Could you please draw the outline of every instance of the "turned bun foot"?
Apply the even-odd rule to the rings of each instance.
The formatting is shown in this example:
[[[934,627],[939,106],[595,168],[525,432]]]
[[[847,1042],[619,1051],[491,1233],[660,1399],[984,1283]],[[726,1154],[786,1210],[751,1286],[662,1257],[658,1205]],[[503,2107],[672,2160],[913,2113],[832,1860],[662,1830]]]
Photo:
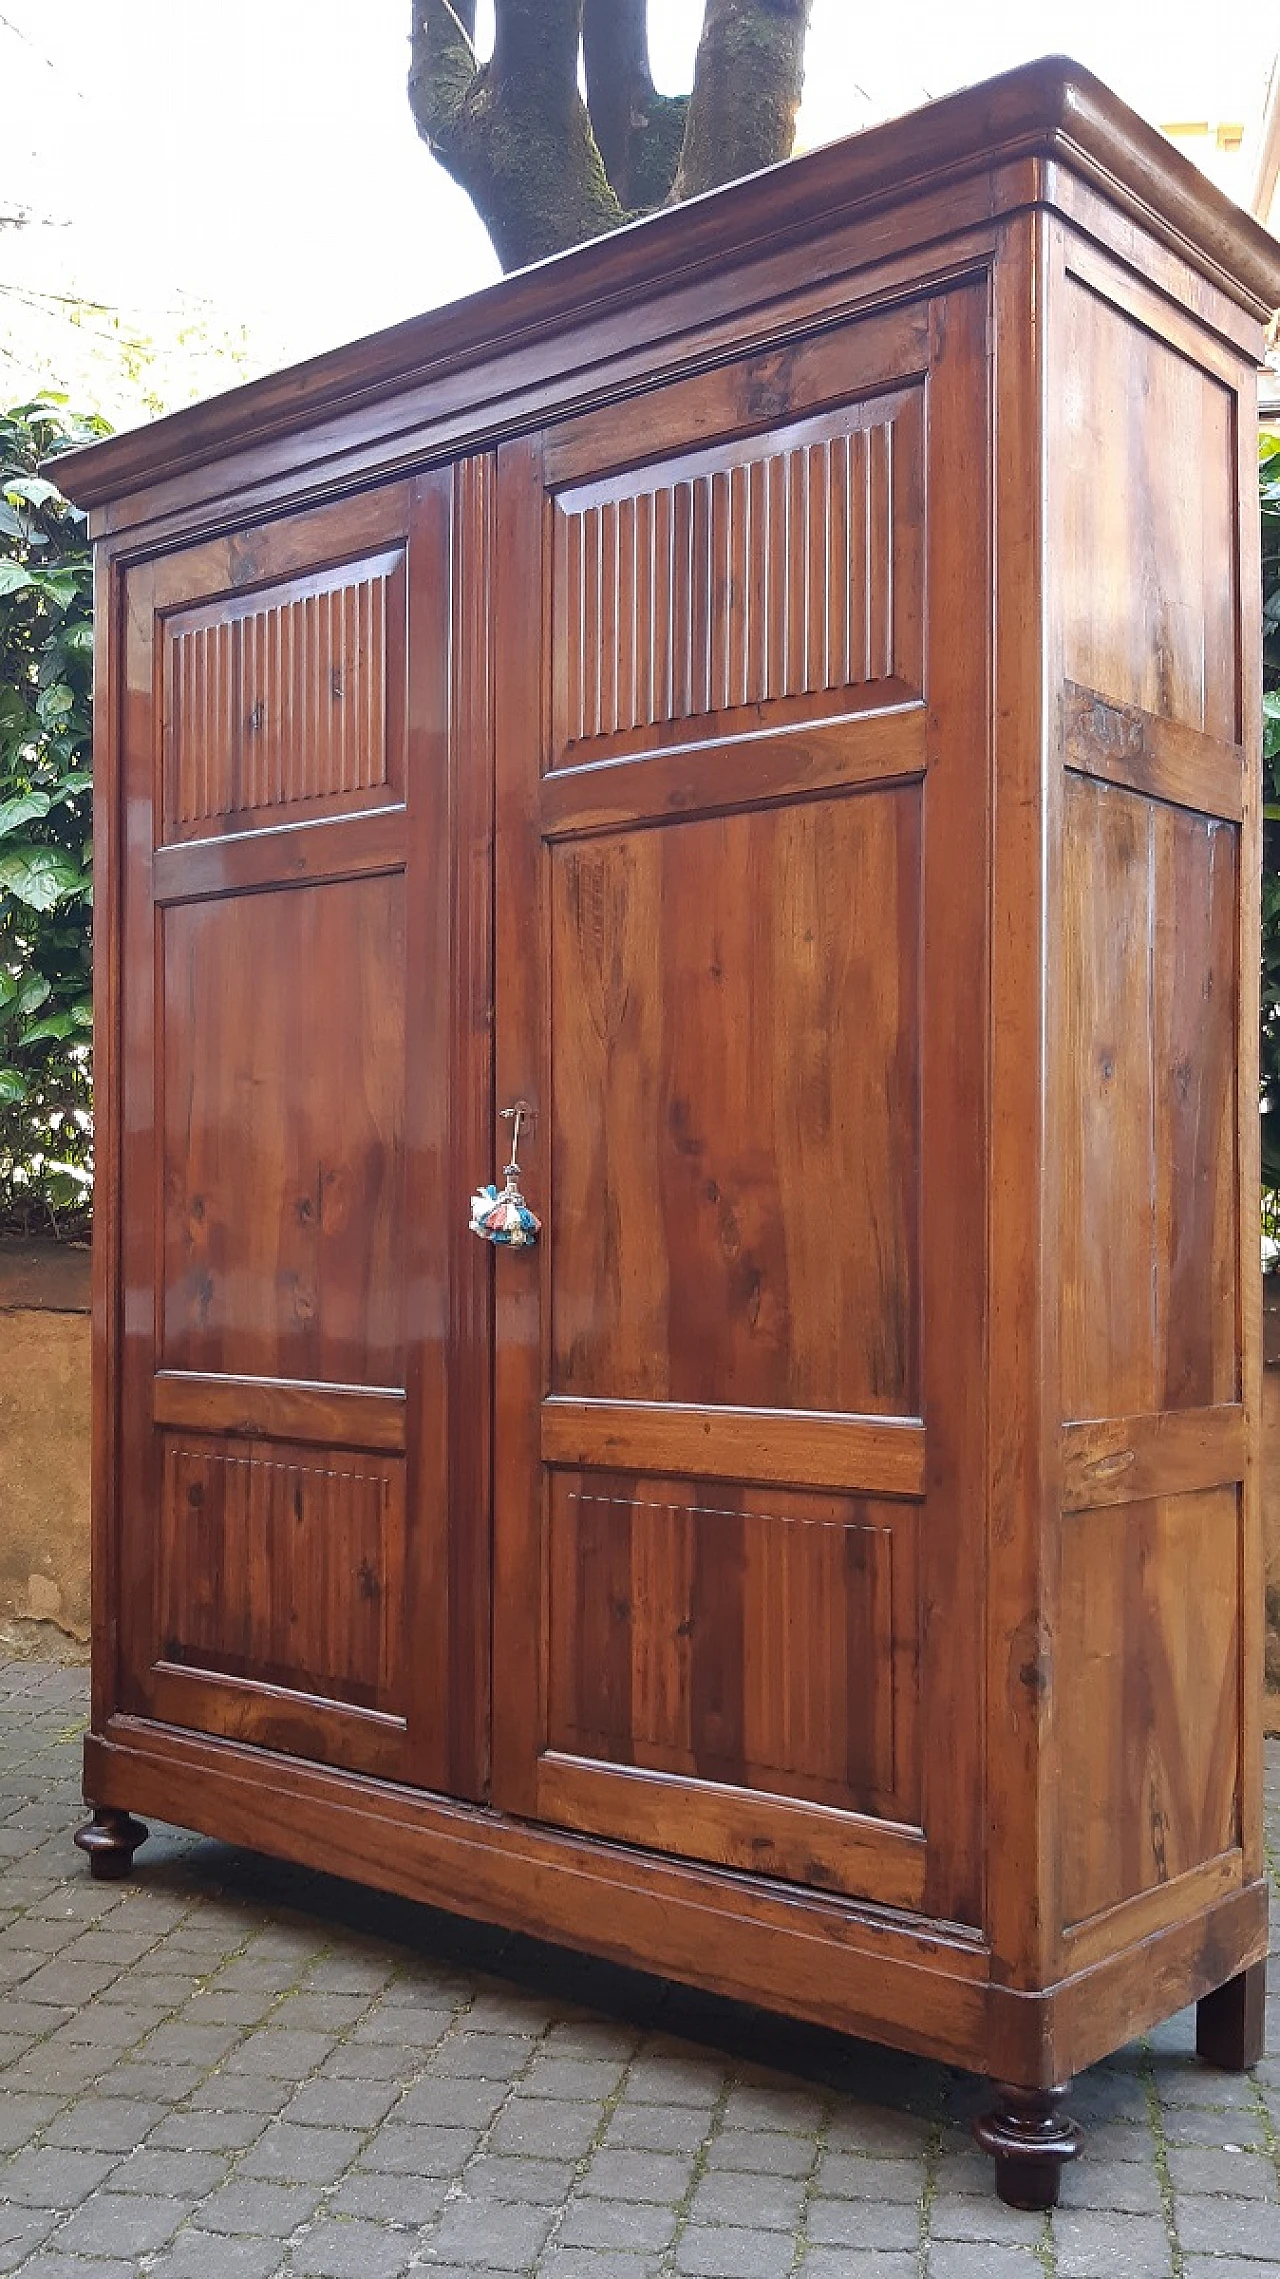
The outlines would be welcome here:
[[[145,1824],[125,1811],[112,1808],[94,1810],[92,1818],[75,1832],[74,1843],[88,1855],[92,1876],[98,1880],[122,1880],[130,1873],[134,1852],[147,1839],[149,1832]]]
[[[1009,2206],[1029,2211],[1044,2211],[1057,2205],[1063,2164],[1079,2155],[1082,2140],[1078,2127],[1061,2111],[1068,2091],[1065,2087],[1037,2091],[997,2082],[992,2084],[995,2102],[991,2110],[973,2123],[977,2142],[994,2157],[997,2195]]]

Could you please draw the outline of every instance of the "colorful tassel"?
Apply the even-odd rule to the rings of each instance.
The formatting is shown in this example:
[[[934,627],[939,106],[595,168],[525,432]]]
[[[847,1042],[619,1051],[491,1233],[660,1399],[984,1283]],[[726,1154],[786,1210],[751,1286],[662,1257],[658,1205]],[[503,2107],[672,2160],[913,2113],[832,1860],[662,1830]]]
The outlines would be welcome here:
[[[505,1187],[501,1190],[489,1183],[471,1197],[470,1231],[491,1243],[513,1246],[528,1246],[537,1242],[541,1229],[540,1221],[528,1206],[517,1184],[514,1166],[507,1166]]]

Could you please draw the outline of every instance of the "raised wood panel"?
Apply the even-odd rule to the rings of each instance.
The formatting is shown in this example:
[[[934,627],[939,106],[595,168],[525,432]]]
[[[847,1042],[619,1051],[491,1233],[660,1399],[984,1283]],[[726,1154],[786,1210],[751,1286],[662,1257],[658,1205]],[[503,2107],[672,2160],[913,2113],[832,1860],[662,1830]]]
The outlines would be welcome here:
[[[1072,1514],[1063,1521],[1061,1614],[1056,1666],[1062,1781],[1062,1889],[1064,1926],[1079,1922],[1226,1853],[1239,1843],[1240,1532],[1237,1488],[1231,1487]]]
[[[352,1385],[403,1386],[403,1230],[405,1004],[404,881],[394,874],[173,907],[165,913],[163,939],[163,1365],[167,1369]]]
[[[1064,665],[1067,676],[1116,705],[1131,706],[1234,746],[1240,739],[1239,604],[1234,517],[1236,464],[1235,395],[1222,381],[1069,274],[1064,278],[1057,318],[1059,367],[1070,376],[1058,411],[1062,528],[1055,532],[1054,558],[1063,614]]]
[[[552,1392],[574,1396],[912,1416],[919,1412],[919,1316],[921,800],[914,786],[556,846],[551,855],[553,965]]]
[[[243,597],[226,597],[177,613],[163,622],[164,722],[164,836],[178,841],[270,823],[292,816],[355,811],[401,795],[403,779],[405,552],[398,548],[338,569],[312,572]]]
[[[1065,788],[1062,890],[1061,1058],[1062,1202],[1062,1400],[1065,1419],[1139,1415],[1233,1403],[1239,1397],[1234,1053],[1238,834],[1231,826],[1072,775]]]
[[[549,1539],[548,1746],[557,1751],[914,1821],[919,1811],[916,1723],[918,1636],[914,1510],[839,1496],[650,1479],[634,1483],[615,1473],[564,1474],[552,1478]]]
[[[159,1532],[157,1640],[161,1661],[387,1712],[402,1707],[400,1655],[404,1561],[404,1466],[394,1459],[249,1441],[227,1449],[204,1439],[165,1438]]]
[[[727,726],[768,704],[771,720],[837,708],[835,697],[868,683],[895,682],[902,693],[920,691],[923,677],[923,389],[918,386],[787,427],[754,442],[739,440],[564,490],[553,501],[553,624],[555,709],[553,752],[573,760],[653,742],[655,732],[715,715]]]

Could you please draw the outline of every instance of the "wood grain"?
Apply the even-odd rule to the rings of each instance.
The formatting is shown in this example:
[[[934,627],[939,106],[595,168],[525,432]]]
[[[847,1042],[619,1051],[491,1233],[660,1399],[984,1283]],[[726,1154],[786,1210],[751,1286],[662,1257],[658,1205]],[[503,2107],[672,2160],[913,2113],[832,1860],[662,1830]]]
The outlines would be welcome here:
[[[1231,1403],[1238,1399],[1237,1300],[1238,1245],[1232,1124],[1235,1094],[1231,1015],[1236,993],[1235,928],[1238,835],[1226,825],[1073,776],[1066,785],[1063,868],[1063,1306],[1063,1411],[1081,1419]]]
[[[159,1549],[159,1624],[161,1660],[389,1711],[404,1710],[400,1613],[404,1552],[403,1467],[398,1462],[352,1454],[331,1458],[282,1443],[247,1443],[232,1451],[173,1436],[165,1442]]]
[[[1233,746],[1239,741],[1240,703],[1237,674],[1238,586],[1235,570],[1233,397],[1227,386],[1068,274],[1059,307],[1059,352],[1077,379],[1060,406],[1063,486],[1060,583],[1065,675],[1117,706],[1133,707]],[[1169,480],[1165,440],[1173,435],[1188,439],[1175,482]],[[1142,629],[1136,639],[1131,596],[1142,596]]]
[[[659,1471],[703,1478],[749,1479],[785,1485],[845,1488],[869,1494],[921,1498],[925,1494],[926,1439],[923,1426],[914,1420],[862,1419],[813,1412],[685,1406],[670,1403],[575,1400],[559,1395],[548,1398],[542,1408],[542,1451],[545,1462],[577,1469],[615,1468],[623,1472]]]
[[[1167,1410],[1151,1415],[1065,1425],[1061,1440],[1063,1509],[1069,1512],[1145,1500],[1158,1495],[1184,1494],[1236,1483],[1245,1477],[1246,1431],[1244,1409],[1236,1403],[1196,1410]]]
[[[405,1369],[403,1300],[405,947],[403,881],[389,877],[170,908],[164,926],[165,1303],[162,1354],[168,1368],[402,1387]],[[261,986],[266,974],[289,976],[287,988]]]
[[[679,825],[556,848],[552,863],[553,1013],[557,1052],[552,1108],[553,1390],[568,1396],[909,1415],[919,1413],[919,796],[904,790]]]
[[[554,1750],[915,1823],[919,1815],[916,1514],[910,1509],[843,1497],[657,1479],[633,1482],[613,1473],[558,1475],[552,1482],[548,1558],[548,1746]],[[689,1819],[695,1837],[699,1826],[695,1801]]]
[[[1238,1489],[1229,1487],[1074,1513],[1064,1524],[1061,1634],[1057,1678],[1069,1706],[1063,1740],[1063,1924],[1075,1924],[1237,1847],[1240,1831],[1239,1768],[1240,1674]]]

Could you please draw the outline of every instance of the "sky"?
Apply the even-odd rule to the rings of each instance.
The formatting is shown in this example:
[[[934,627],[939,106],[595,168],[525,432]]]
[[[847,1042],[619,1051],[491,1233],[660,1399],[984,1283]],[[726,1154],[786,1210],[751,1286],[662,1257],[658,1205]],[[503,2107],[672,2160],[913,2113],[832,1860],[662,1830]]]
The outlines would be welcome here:
[[[405,97],[409,0],[178,0],[0,0],[0,80],[5,126],[0,158],[0,344],[9,337],[9,372],[0,346],[0,398],[14,393],[14,344],[66,336],[64,296],[81,295],[127,312],[131,325],[173,345],[185,328],[188,372],[160,392],[199,393],[324,348],[476,289],[498,273],[488,242],[465,197],[447,181],[415,134]],[[1253,121],[1258,114],[1280,33],[1274,0],[1233,0],[1223,9],[1170,0],[1156,12],[1131,0],[1071,0],[1071,5],[905,0],[890,10],[815,0],[800,145],[850,132],[1045,51],[1073,53],[1158,124],[1174,119]],[[702,10],[699,0],[651,0],[651,45],[659,85],[687,87]]]

